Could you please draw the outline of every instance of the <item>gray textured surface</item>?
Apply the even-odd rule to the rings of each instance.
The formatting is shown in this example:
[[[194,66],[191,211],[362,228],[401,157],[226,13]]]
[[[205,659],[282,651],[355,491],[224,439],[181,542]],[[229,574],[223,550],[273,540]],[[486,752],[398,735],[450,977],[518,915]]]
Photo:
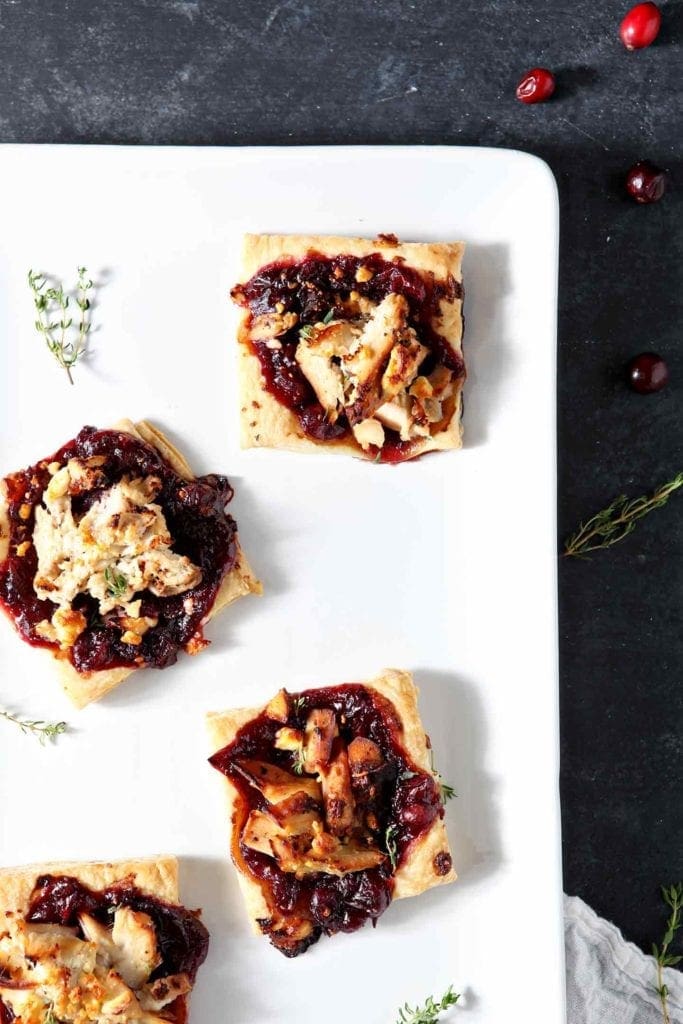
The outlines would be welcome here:
[[[547,159],[559,180],[562,208],[559,391],[559,518],[561,535],[621,490],[638,493],[683,468],[680,401],[683,374],[681,173],[683,4],[663,3],[664,28],[654,47],[629,55],[616,38],[625,2],[538,3],[528,0],[407,3],[396,0],[281,2],[198,0],[0,0],[0,136],[3,141],[247,144],[252,143],[450,143],[507,146],[529,150]],[[641,524],[635,536],[589,563],[561,564],[562,774],[566,887],[618,923],[630,938],[647,945],[661,930],[657,883],[683,877],[681,640],[680,619],[683,496]],[[644,157],[670,168],[675,184],[658,206],[639,208],[624,197],[620,178],[631,163]],[[646,399],[626,391],[620,376],[626,358],[651,348],[666,356],[673,374],[670,388]],[[559,90],[550,104],[525,108],[513,98],[519,74],[536,63],[558,71]]]

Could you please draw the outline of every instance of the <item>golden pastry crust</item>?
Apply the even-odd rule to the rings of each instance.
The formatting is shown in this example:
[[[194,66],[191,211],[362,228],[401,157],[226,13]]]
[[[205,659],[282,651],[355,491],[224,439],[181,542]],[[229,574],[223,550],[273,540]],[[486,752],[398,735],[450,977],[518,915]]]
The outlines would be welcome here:
[[[0,868],[0,916],[10,912],[24,916],[28,910],[30,897],[34,889],[36,881],[41,875],[51,874],[57,876],[64,875],[76,878],[91,889],[104,889],[123,879],[130,877],[134,885],[143,892],[169,903],[179,903],[178,878],[178,863],[176,858],[171,856],[160,856],[156,858],[124,860],[109,862],[82,862],[58,861],[19,867]]]
[[[438,816],[428,829],[411,844],[394,874],[392,900],[418,895],[430,888],[454,881],[458,877],[452,866],[452,859],[444,820]],[[377,692],[392,705],[401,726],[401,743],[410,760],[427,773],[432,772],[428,741],[420,717],[417,703],[418,691],[409,672],[386,668],[379,676],[362,685]],[[231,828],[231,851],[248,916],[256,933],[263,933],[258,921],[269,918],[271,911],[260,884],[249,872],[240,854],[240,836],[247,815],[241,804],[238,791],[228,778],[223,775],[223,785]],[[207,714],[207,726],[212,752],[220,751],[234,741],[241,728],[262,714],[264,707],[214,712]]]
[[[172,957],[166,963],[163,938],[147,903],[144,910],[122,897],[119,906],[108,906],[112,917],[108,924],[96,916],[79,913],[80,930],[62,926],[56,920],[49,924],[26,921],[41,876],[74,878],[96,895],[121,883],[134,887],[143,897],[149,897],[193,922],[195,915],[180,905],[178,887],[178,863],[174,856],[106,862],[82,862],[60,861],[0,870],[0,950],[4,980],[0,978],[2,1005],[21,1020],[46,1021],[50,1006],[56,1018],[82,1023],[97,1019],[146,1022],[157,1024],[173,1021],[184,1024],[188,1021],[188,1003],[197,969],[205,959],[209,933],[197,922],[192,942],[202,943],[189,949],[183,968]],[[161,977],[154,978],[154,970],[163,966]]]
[[[60,652],[49,648],[47,652],[54,661],[63,689],[78,710],[102,698],[138,669],[125,667],[89,672],[79,672],[68,659],[59,656]],[[236,537],[236,563],[223,579],[206,621],[210,620],[220,611],[234,601],[250,593],[262,594],[262,586],[251,569]],[[179,476],[189,480],[193,479],[194,475],[186,459],[162,432],[147,420],[135,422],[123,418],[109,429],[121,431],[149,444],[157,450]],[[9,540],[9,528],[7,514],[7,503],[2,484],[0,488],[0,561],[7,557]]]
[[[462,282],[463,243],[400,243],[387,236],[372,240],[354,237],[303,235],[262,235],[246,234],[243,245],[242,278],[247,282],[261,267],[288,257],[298,261],[313,251],[330,258],[342,253],[360,257],[378,253],[388,261],[399,256],[412,268],[434,275],[438,281],[452,276],[458,283]],[[242,448],[265,447],[308,452],[329,450],[375,461],[376,455],[363,449],[352,435],[341,439],[319,442],[304,433],[295,414],[264,389],[260,363],[251,346],[249,332],[250,310],[242,308],[238,328],[240,395],[240,438]],[[453,408],[446,424],[436,434],[413,441],[410,459],[430,451],[456,449],[462,447],[462,428],[461,424],[463,376],[454,381]],[[451,301],[440,300],[440,313],[432,326],[444,336],[456,352],[462,354],[462,298],[456,298]]]

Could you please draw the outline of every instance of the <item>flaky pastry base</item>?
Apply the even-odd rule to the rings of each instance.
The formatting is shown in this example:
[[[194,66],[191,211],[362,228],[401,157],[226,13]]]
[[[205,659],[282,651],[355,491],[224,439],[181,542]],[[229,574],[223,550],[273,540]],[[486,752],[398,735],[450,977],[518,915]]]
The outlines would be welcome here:
[[[289,257],[299,261],[313,250],[330,258],[342,253],[354,256],[366,256],[377,252],[389,261],[395,256],[403,257],[408,266],[434,274],[440,280],[451,274],[461,284],[464,243],[397,243],[382,238],[375,240],[340,236],[247,234],[244,239],[241,272],[243,281],[247,281],[260,269],[268,264]],[[336,440],[319,442],[305,435],[295,414],[264,389],[260,363],[249,342],[249,309],[241,309],[238,327],[240,395],[240,439],[242,448],[262,447],[311,452],[327,450],[373,461],[376,455],[365,451],[352,435]],[[420,438],[413,443],[409,459],[430,451],[462,448],[462,391],[464,377],[455,382],[455,406],[451,419],[444,429],[428,438]],[[440,301],[440,314],[433,326],[458,352],[462,352],[462,298],[450,302]]]
[[[102,698],[140,668],[124,667],[88,672],[79,672],[68,659],[60,655],[61,651],[48,648],[48,652],[55,661],[62,687],[76,708],[80,709]],[[212,607],[207,617],[207,621],[234,601],[250,593],[262,594],[262,585],[254,575],[236,537],[237,551],[235,565],[223,579]],[[161,431],[148,421],[144,420],[135,423],[128,419],[123,419],[110,428],[127,433],[149,444],[157,450],[180,477],[190,480],[194,475],[186,459]],[[0,562],[6,558],[9,550],[9,528],[6,499],[3,491],[0,487]]]
[[[440,874],[434,865],[435,858],[442,854],[451,855],[444,820],[438,817],[426,832],[412,843],[393,877],[393,900],[415,896],[433,887],[454,881],[458,877],[452,867],[446,874]],[[402,745],[410,758],[418,767],[427,772],[432,771],[428,742],[420,717],[417,703],[418,691],[409,672],[386,668],[379,676],[363,685],[378,692],[392,704],[403,729]],[[240,807],[238,791],[227,777],[223,776],[223,783],[231,829],[231,852],[247,913],[255,933],[263,934],[258,921],[270,918],[272,912],[260,884],[250,873],[240,854],[239,838],[247,816]],[[207,714],[207,726],[212,754],[232,743],[240,729],[263,712],[264,707],[213,712]]]
[[[9,912],[25,916],[36,881],[41,875],[68,876],[74,877],[90,888],[98,890],[104,889],[128,877],[138,889],[163,901],[173,904],[179,904],[178,873],[178,863],[176,858],[171,856],[161,856],[156,858],[135,859],[110,862],[84,862],[58,861],[26,866],[0,868],[0,916]]]

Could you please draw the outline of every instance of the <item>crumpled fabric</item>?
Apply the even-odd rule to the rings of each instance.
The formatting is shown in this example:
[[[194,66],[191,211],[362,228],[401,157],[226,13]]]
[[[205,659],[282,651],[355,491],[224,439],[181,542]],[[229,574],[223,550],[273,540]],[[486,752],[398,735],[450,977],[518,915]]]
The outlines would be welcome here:
[[[578,897],[564,896],[567,1005],[567,1024],[663,1024],[661,1003],[656,988],[656,965],[653,958],[644,954],[633,944],[625,940],[616,926],[600,917]],[[683,974],[674,968],[664,968],[664,980],[669,989],[668,1006],[672,1024],[683,1024]]]

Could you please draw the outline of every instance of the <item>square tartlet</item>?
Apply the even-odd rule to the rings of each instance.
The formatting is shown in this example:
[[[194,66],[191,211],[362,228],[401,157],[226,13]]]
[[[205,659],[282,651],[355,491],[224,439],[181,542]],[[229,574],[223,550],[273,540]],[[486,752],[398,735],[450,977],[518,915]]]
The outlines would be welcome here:
[[[208,952],[209,934],[196,913],[179,904],[177,860],[172,856],[152,859],[89,863],[59,862],[0,870],[0,1019],[36,1024],[52,1021],[62,1024],[85,1024],[92,1021],[127,1024],[187,1024],[188,1000],[198,971]]]
[[[0,481],[0,603],[24,641],[51,652],[66,693],[78,708],[99,699],[139,668],[172,666],[181,650],[197,655],[209,644],[202,631],[205,623],[238,597],[262,591],[240,547],[236,524],[225,508],[233,493],[227,478],[214,474],[196,479],[183,455],[150,422],[125,420],[105,431],[87,427],[51,456]]]
[[[444,821],[443,799],[439,777],[432,768],[429,741],[418,713],[416,688],[409,673],[387,669],[371,682],[346,684],[290,694],[282,689],[266,706],[209,714],[208,727],[213,752],[210,762],[224,777],[231,831],[230,848],[249,917],[256,932],[266,935],[277,949],[289,958],[301,954],[323,934],[353,931],[380,916],[393,900],[413,896],[456,879]]]
[[[244,243],[241,282],[232,289],[232,299],[242,308],[238,329],[240,372],[240,417],[242,447],[266,447],[305,451],[331,450],[374,461],[395,462],[409,460],[429,451],[459,448],[462,444],[461,413],[465,367],[462,352],[462,243],[401,243],[391,234],[374,239],[297,235],[246,235]]]

